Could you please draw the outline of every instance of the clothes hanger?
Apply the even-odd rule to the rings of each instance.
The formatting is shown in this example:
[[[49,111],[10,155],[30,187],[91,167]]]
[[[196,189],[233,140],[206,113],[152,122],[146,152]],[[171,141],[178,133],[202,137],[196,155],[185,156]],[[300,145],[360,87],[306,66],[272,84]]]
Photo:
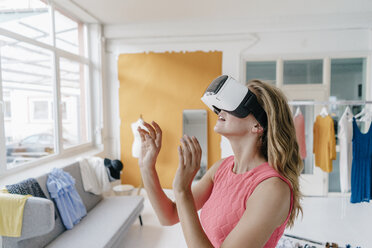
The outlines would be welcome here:
[[[371,111],[369,111],[365,110],[367,108],[365,108],[364,107],[365,113],[362,117],[359,118],[360,121],[365,122],[370,122],[372,119],[372,115]]]
[[[298,106],[295,113],[295,117],[301,114],[302,114],[300,107]]]
[[[350,122],[351,122],[353,118],[353,114],[348,104],[347,107],[346,107],[344,112],[342,116],[346,116],[346,119]]]
[[[320,114],[322,117],[326,117],[328,114],[327,108],[324,106],[321,110]]]
[[[354,116],[355,118],[356,119],[357,119],[365,115],[366,114],[366,110],[365,107],[364,107],[361,112]]]

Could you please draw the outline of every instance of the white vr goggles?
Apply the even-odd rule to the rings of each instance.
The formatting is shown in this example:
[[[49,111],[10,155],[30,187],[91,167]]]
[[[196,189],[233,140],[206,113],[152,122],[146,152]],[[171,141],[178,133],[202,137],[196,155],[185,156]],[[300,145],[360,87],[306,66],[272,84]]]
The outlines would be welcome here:
[[[266,113],[263,108],[259,104],[255,95],[244,85],[240,83],[233,78],[226,75],[222,75],[212,81],[212,82],[206,90],[204,94],[201,99],[207,106],[217,114],[222,110],[223,110],[239,118],[244,118],[252,112],[253,115],[261,125],[262,127],[267,128],[267,118]]]

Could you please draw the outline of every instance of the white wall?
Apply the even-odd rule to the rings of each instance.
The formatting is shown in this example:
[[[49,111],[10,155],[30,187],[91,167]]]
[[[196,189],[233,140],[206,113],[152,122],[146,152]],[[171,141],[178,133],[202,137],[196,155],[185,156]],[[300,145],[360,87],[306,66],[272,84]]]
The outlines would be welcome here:
[[[243,80],[244,76],[243,67],[244,69],[243,59],[260,60],[282,58],[286,59],[297,58],[348,57],[359,56],[370,56],[371,52],[372,37],[370,29],[362,28],[325,30],[318,27],[318,30],[313,30],[307,25],[308,31],[300,31],[296,30],[280,32],[276,30],[266,32],[231,34],[212,34],[200,35],[200,29],[195,27],[196,35],[176,33],[173,28],[169,30],[169,35],[163,30],[159,36],[155,36],[153,30],[149,31],[146,37],[146,29],[140,31],[129,28],[122,30],[115,26],[107,26],[104,33],[106,37],[107,67],[108,71],[106,81],[109,92],[106,99],[110,118],[109,137],[114,153],[118,154],[120,146],[119,135],[119,127],[118,96],[117,61],[118,55],[122,53],[160,52],[171,51],[179,52],[184,51],[223,51],[222,74],[229,74],[238,79]],[[222,144],[222,157],[227,156],[232,151],[224,138]],[[371,96],[371,79],[370,74],[367,78],[367,98]],[[371,71],[371,64],[369,63],[367,71]]]

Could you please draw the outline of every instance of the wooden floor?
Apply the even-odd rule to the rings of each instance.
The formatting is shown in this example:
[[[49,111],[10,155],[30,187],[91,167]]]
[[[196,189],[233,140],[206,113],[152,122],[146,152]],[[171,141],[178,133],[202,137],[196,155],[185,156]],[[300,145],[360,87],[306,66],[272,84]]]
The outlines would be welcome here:
[[[305,197],[303,201],[304,217],[297,220],[294,228],[290,230],[286,230],[285,233],[324,243],[327,242],[335,242],[341,247],[345,247],[347,243],[355,247],[359,246],[363,248],[367,248],[372,247],[372,203],[350,204],[348,197]],[[146,192],[142,189],[141,193],[145,198],[145,205],[142,213],[142,217],[144,225],[140,227],[139,220],[136,221],[122,240],[123,248],[187,248],[180,224],[169,227],[165,227],[160,225],[154,212],[146,196]],[[167,190],[166,193],[172,200],[173,196],[172,191]],[[294,239],[289,239],[293,242],[297,241]],[[325,247],[320,245],[314,247]]]

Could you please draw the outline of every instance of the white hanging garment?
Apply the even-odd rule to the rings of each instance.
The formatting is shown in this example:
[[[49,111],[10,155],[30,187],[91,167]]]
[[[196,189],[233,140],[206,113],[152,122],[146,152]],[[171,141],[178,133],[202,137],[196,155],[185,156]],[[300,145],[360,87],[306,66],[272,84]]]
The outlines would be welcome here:
[[[351,181],[351,177],[352,155],[352,140],[353,130],[352,123],[348,120],[352,119],[353,115],[349,107],[348,106],[345,110],[338,123],[339,128],[338,133],[339,144],[340,154],[339,164],[340,172],[340,187],[342,193],[346,193],[350,191]]]
[[[324,106],[321,110],[320,114],[323,118],[327,116],[328,114],[327,108],[325,107]]]
[[[99,157],[87,157],[85,158],[78,158],[79,163],[80,167],[83,185],[85,191],[90,192],[94,194],[99,195],[110,190],[112,185],[110,184],[106,168],[104,165],[104,160]]]
[[[131,124],[131,128],[134,136],[134,141],[132,145],[132,156],[136,158],[139,158],[141,149],[141,138],[139,133],[137,129],[140,127],[145,130],[147,130],[147,129],[143,124],[144,122],[142,118],[139,118],[137,121]]]
[[[302,114],[301,111],[300,107],[297,107],[296,111],[294,116],[296,117],[297,116],[301,114]]]

